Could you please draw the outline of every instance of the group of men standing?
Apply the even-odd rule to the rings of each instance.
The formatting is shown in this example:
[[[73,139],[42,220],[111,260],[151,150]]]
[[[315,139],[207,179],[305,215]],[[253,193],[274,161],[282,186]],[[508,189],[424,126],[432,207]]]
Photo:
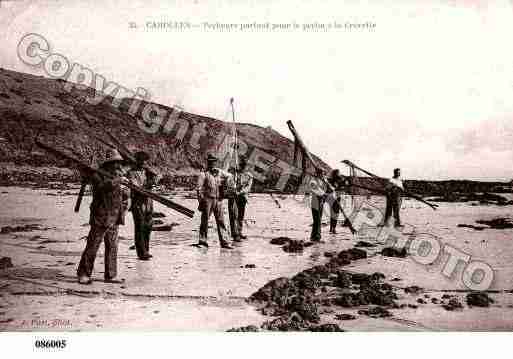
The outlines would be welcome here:
[[[149,244],[152,230],[153,218],[153,201],[139,192],[129,191],[123,184],[124,180],[150,191],[157,184],[158,176],[145,165],[149,159],[149,155],[143,151],[135,153],[135,163],[129,165],[117,150],[111,150],[99,168],[101,172],[90,173],[86,171],[81,172],[83,177],[92,186],[93,199],[90,208],[90,228],[85,249],[82,254],[77,273],[79,284],[92,284],[91,277],[97,253],[102,241],[105,245],[104,258],[105,265],[104,280],[109,283],[121,283],[117,278],[118,225],[124,225],[126,212],[131,211],[133,216],[135,249],[139,260],[148,260],[152,257]],[[253,175],[246,169],[247,161],[241,157],[237,168],[230,173],[216,166],[218,161],[215,156],[209,155],[207,159],[207,169],[200,173],[197,186],[198,209],[201,213],[201,219],[198,246],[208,247],[207,239],[209,219],[213,213],[216,221],[221,248],[231,249],[228,232],[224,219],[223,199],[228,199],[228,210],[230,225],[230,233],[234,242],[247,238],[242,232],[248,195],[253,182]]]
[[[117,258],[119,225],[124,224],[127,210],[131,211],[133,216],[135,249],[139,260],[148,260],[152,257],[149,246],[153,220],[153,204],[150,198],[134,191],[130,192],[123,184],[124,180],[150,191],[157,184],[158,176],[144,164],[149,160],[149,155],[142,151],[135,153],[135,163],[128,165],[118,151],[112,150],[100,167],[101,172],[89,173],[83,171],[82,175],[92,186],[93,199],[90,208],[90,231],[87,237],[87,244],[82,254],[77,273],[79,284],[90,284],[95,259],[101,242],[105,242],[105,269],[104,276],[105,282],[117,283]],[[198,203],[198,209],[201,213],[198,247],[208,247],[208,223],[212,213],[215,219],[221,248],[233,249],[229,241],[230,236],[235,243],[247,238],[243,233],[245,211],[254,176],[247,169],[247,162],[245,158],[241,158],[237,166],[230,172],[218,167],[218,159],[210,153],[207,158],[207,169],[199,174],[196,188]],[[337,169],[333,170],[327,178],[322,170],[317,168],[316,176],[310,183],[312,221],[311,241],[320,241],[322,220],[324,205],[328,203],[330,210],[330,233],[335,234],[339,214],[342,210],[341,195],[349,184],[346,177],[342,176]],[[393,178],[389,180],[386,190],[387,204],[384,223],[387,223],[393,212],[396,226],[401,226],[399,212],[403,188],[399,169],[395,169]],[[224,199],[228,199],[228,211],[230,226],[230,234],[225,223],[224,206]],[[129,198],[131,205],[128,209]]]
[[[316,168],[316,176],[310,181],[310,186],[312,221],[312,228],[310,238],[311,241],[317,242],[321,240],[321,230],[323,213],[326,203],[330,211],[330,234],[336,234],[336,227],[338,223],[339,213],[343,210],[341,202],[341,196],[350,184],[347,178],[341,175],[339,169],[333,169],[327,178],[321,168]],[[400,176],[400,168],[395,168],[393,177],[387,180],[385,187],[386,207],[383,221],[378,226],[387,226],[392,215],[395,221],[394,226],[397,228],[403,227],[401,223],[399,211],[402,203],[402,195],[404,191],[403,181]]]
[[[333,169],[327,178],[321,168],[316,168],[316,177],[311,179],[310,186],[312,220],[313,220],[310,240],[316,242],[321,241],[321,232],[322,220],[325,204],[328,204],[330,211],[330,234],[336,234],[336,227],[338,223],[339,214],[342,210],[341,203],[341,196],[349,184],[345,178],[341,175],[339,169]]]
[[[239,242],[247,237],[242,232],[244,224],[245,209],[248,201],[248,197],[253,181],[253,175],[246,169],[247,165],[247,160],[242,157],[239,160],[238,166],[232,170],[232,173],[217,167],[218,159],[210,153],[207,158],[207,167],[206,171],[200,173],[196,189],[198,201],[198,209],[201,213],[201,218],[198,247],[208,247],[207,236],[208,238],[208,220],[213,213],[216,222],[218,235],[221,247],[227,249],[233,249],[228,240],[228,231],[224,219],[224,209],[223,200],[228,198],[228,211],[231,236],[234,242]]]

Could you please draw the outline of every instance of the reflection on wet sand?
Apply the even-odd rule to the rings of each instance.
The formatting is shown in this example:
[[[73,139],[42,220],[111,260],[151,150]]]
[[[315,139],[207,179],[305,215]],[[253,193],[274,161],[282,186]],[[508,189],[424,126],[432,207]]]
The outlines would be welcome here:
[[[278,245],[269,244],[274,237],[286,237],[296,240],[307,240],[311,229],[308,208],[290,196],[280,196],[281,209],[277,207],[267,195],[252,195],[247,215],[247,239],[230,250],[220,249],[213,229],[209,231],[211,247],[207,249],[190,246],[197,242],[199,218],[185,219],[159,206],[155,209],[164,214],[163,223],[180,223],[168,232],[154,232],[150,244],[154,258],[150,261],[139,261],[134,251],[128,248],[133,244],[131,217],[120,229],[118,269],[123,284],[108,284],[103,282],[103,250],[101,246],[95,265],[93,285],[84,287],[76,284],[76,269],[87,231],[89,197],[85,197],[81,213],[73,213],[74,196],[46,196],[47,191],[11,187],[2,189],[4,205],[0,210],[0,226],[36,224],[41,228],[26,232],[13,232],[0,235],[0,257],[11,257],[13,267],[0,270],[0,276],[6,284],[0,288],[3,304],[0,328],[4,330],[48,330],[52,328],[26,326],[31,320],[39,318],[72,318],[73,330],[94,329],[131,329],[222,330],[252,324],[259,325],[269,319],[244,300],[271,280],[281,277],[291,277],[310,267],[328,262],[331,254],[353,247],[360,241],[376,244],[371,231],[354,236],[342,226],[336,235],[329,235],[323,225],[323,242],[306,248],[301,253],[287,253]],[[492,206],[473,206],[463,203],[441,203],[438,212],[418,206],[412,201],[404,201],[404,221],[409,227],[408,233],[431,233],[478,259],[487,261],[497,273],[491,289],[500,291],[493,295],[494,304],[486,308],[476,308],[450,312],[428,298],[425,305],[416,301],[426,294],[439,299],[446,292],[464,298],[462,281],[443,277],[439,269],[421,266],[408,258],[385,257],[379,254],[384,246],[366,247],[369,257],[351,262],[346,269],[352,272],[370,273],[379,272],[399,287],[418,286],[425,289],[424,294],[400,296],[399,303],[407,303],[418,307],[393,310],[393,319],[375,318],[357,314],[362,308],[321,314],[321,320],[333,321],[336,316],[344,313],[354,315],[356,319],[336,322],[346,330],[410,330],[503,329],[512,327],[513,301],[512,294],[503,291],[513,288],[512,248],[512,229],[493,229],[477,231],[457,224],[508,216],[508,207]],[[193,207],[195,199],[176,197],[180,203]],[[378,208],[384,205],[382,199],[373,197],[372,201]]]

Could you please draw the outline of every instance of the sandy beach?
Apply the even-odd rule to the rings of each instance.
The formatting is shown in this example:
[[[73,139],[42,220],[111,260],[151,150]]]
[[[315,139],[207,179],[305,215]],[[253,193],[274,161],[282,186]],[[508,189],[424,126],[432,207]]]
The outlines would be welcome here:
[[[311,227],[309,211],[299,197],[279,195],[280,209],[269,195],[251,194],[246,221],[248,238],[231,250],[219,249],[213,218],[210,225],[208,250],[191,246],[198,241],[199,216],[189,220],[158,204],[155,209],[166,216],[158,219],[165,224],[174,224],[171,231],[153,232],[151,245],[152,261],[140,261],[129,247],[133,245],[131,215],[127,216],[127,224],[120,227],[118,262],[119,277],[126,280],[121,284],[107,284],[103,282],[103,245],[96,260],[92,286],[81,286],[76,281],[76,270],[89,228],[88,223],[90,196],[86,196],[80,212],[76,215],[73,210],[77,186],[64,190],[38,189],[15,187],[0,187],[0,227],[34,225],[32,230],[0,234],[0,257],[10,257],[13,266],[0,271],[0,331],[155,330],[222,331],[251,324],[257,327],[273,318],[265,315],[247,299],[268,282],[280,277],[291,277],[301,271],[328,262],[328,254],[352,248],[361,240],[376,245],[365,249],[368,258],[353,261],[343,269],[353,273],[384,273],[385,282],[394,286],[401,308],[390,309],[391,317],[375,318],[357,313],[368,306],[349,308],[330,306],[320,308],[320,323],[336,323],[346,331],[382,331],[513,330],[513,267],[511,263],[513,248],[513,229],[491,229],[477,230],[457,226],[511,215],[510,206],[474,206],[468,203],[441,203],[437,211],[412,200],[404,200],[402,209],[405,233],[412,237],[428,234],[470,255],[472,259],[487,262],[494,269],[494,281],[487,292],[494,302],[488,307],[470,307],[464,302],[468,291],[461,279],[462,267],[458,266],[450,279],[442,274],[445,258],[428,266],[421,265],[410,258],[387,257],[379,254],[385,244],[379,244],[372,231],[366,230],[353,236],[346,227],[339,227],[336,235],[329,235],[327,227],[323,227],[323,242],[305,248],[301,253],[287,253],[280,246],[269,244],[273,238],[280,237],[307,241]],[[187,191],[177,191],[172,199],[193,209],[197,201]],[[441,305],[448,296],[456,297],[464,306],[458,310],[447,310]],[[367,202],[376,208],[384,207],[383,197],[373,197]],[[415,293],[408,293],[403,289],[416,285],[422,289]],[[341,320],[340,314],[351,314],[353,320]]]

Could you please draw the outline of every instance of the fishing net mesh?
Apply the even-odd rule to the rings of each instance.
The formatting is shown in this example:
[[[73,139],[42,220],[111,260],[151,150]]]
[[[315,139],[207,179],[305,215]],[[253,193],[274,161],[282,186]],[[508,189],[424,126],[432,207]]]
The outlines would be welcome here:
[[[341,174],[345,176],[349,185],[347,186],[341,202],[346,213],[350,218],[354,218],[361,214],[362,210],[367,215],[373,215],[378,217],[382,217],[385,209],[385,203],[384,196],[378,194],[375,190],[383,191],[386,179],[375,177],[356,167],[349,161],[344,161],[341,170]]]

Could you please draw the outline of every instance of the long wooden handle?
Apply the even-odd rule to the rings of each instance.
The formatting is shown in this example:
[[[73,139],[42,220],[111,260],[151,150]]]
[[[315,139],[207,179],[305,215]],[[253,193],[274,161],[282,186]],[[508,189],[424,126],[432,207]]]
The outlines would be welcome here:
[[[415,199],[429,206],[434,210],[436,210],[438,206],[436,204],[430,203],[424,200],[423,198],[403,189],[401,189],[404,195]],[[378,176],[358,166],[352,162],[348,160],[345,160],[341,162],[349,166],[357,169],[367,174],[372,177],[380,179],[385,179],[383,178]],[[371,190],[371,189],[358,185],[354,185],[355,187],[359,187]],[[375,189],[373,189],[373,191],[378,191]]]
[[[179,204],[152,192],[141,188],[126,180],[122,180],[121,184],[134,191],[139,193],[160,203],[185,215],[191,218],[194,216],[194,211],[187,208]]]
[[[96,135],[92,134],[93,137],[101,143],[109,147],[118,151],[125,160],[130,162],[131,164],[135,164],[136,160],[133,154],[119,141],[111,134],[108,132],[106,132],[109,137],[115,144],[111,143]],[[144,163],[143,168],[155,176],[157,174],[155,170],[146,164]]]
[[[83,180],[81,184],[80,190],[75,203],[74,212],[77,213],[79,212],[83,197],[84,197],[85,191],[87,187],[87,181]]]
[[[296,139],[297,144],[303,149],[303,151],[313,166],[313,167],[317,169],[320,168],[314,160],[312,156],[306,147],[304,143],[295,128],[292,122],[292,121],[289,120],[286,122],[295,139]]]
[[[352,162],[348,160],[345,160],[341,162],[351,167],[355,168],[372,177],[380,179],[384,179],[383,178],[376,175],[364,169],[359,167],[355,164]]]
[[[314,168],[318,169],[320,168],[314,160],[312,156],[306,147],[303,142],[291,121],[290,120],[286,122],[295,139],[297,144],[302,148],[304,154],[310,161]],[[347,223],[350,230],[353,234],[358,233],[354,227],[342,207],[340,207],[340,210]],[[326,180],[325,178],[320,178],[326,185],[331,186]],[[307,170],[304,167],[303,170]]]
[[[122,180],[120,183],[136,192],[148,197],[170,208],[191,218],[193,217],[194,211],[150,191],[144,189],[126,180]],[[43,143],[36,139],[35,143],[42,148],[53,154],[72,162],[83,169],[93,173],[97,173],[108,179],[113,180],[114,178],[111,174],[101,169],[95,169],[79,160],[50,146]]]

